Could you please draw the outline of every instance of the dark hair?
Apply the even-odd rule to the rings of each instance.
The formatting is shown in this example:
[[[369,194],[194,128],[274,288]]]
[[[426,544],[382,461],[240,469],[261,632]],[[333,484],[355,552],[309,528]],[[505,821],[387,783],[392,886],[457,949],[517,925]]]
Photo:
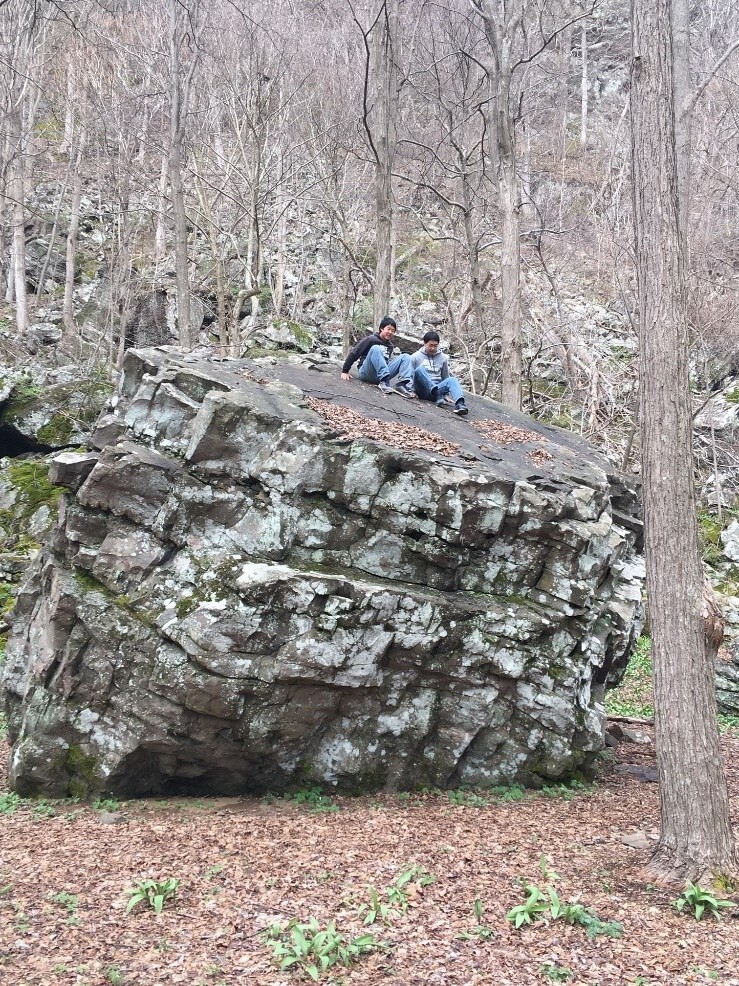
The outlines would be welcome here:
[[[423,337],[423,342],[426,343],[430,341],[440,342],[440,337],[437,332],[432,330],[425,333]]]
[[[382,330],[384,327],[391,326],[397,330],[397,323],[393,318],[389,316],[384,316],[379,325],[379,330]]]

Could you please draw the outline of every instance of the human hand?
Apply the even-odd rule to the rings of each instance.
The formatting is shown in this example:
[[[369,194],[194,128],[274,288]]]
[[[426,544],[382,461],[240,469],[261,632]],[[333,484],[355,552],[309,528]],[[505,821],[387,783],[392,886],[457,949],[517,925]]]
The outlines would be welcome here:
[[[347,372],[342,372],[341,375],[341,379],[344,380],[351,380],[352,378],[351,374]]]

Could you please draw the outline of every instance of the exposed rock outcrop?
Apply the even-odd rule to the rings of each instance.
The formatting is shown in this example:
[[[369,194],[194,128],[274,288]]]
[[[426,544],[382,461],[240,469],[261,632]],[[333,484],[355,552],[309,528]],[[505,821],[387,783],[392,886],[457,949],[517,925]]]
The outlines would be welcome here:
[[[607,677],[623,670],[638,625],[643,568],[635,549],[640,529],[635,495],[577,436],[514,415],[492,401],[472,397],[466,421],[422,402],[383,398],[378,389],[289,362],[257,367],[247,362],[198,363],[161,350],[129,351],[111,411],[100,419],[89,454],[63,453],[52,465],[51,480],[66,487],[54,538],[36,559],[19,597],[7,653],[5,684],[11,741],[11,782],[18,791],[62,795],[109,791],[124,795],[179,789],[227,792],[272,789],[313,781],[345,788],[480,785],[558,778],[588,766],[603,744],[603,693]]]
[[[14,456],[29,452],[49,452],[57,448],[84,444],[89,440],[94,424],[112,389],[110,383],[100,380],[76,381],[40,386],[32,382],[30,378],[17,372],[0,373],[0,456]]]

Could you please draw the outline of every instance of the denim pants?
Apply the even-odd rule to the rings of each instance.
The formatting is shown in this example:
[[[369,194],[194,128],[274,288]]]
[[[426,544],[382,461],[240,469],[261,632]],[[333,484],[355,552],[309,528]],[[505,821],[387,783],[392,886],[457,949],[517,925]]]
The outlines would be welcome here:
[[[412,381],[413,373],[410,357],[406,353],[387,362],[386,354],[387,350],[382,345],[375,345],[370,349],[359,370],[359,380],[370,383],[378,383],[383,380],[389,380],[397,375],[402,380]]]
[[[415,392],[420,399],[429,401],[433,400],[440,405],[444,403],[445,396],[449,395],[455,403],[458,399],[464,399],[464,394],[461,386],[455,377],[450,376],[438,382],[434,382],[427,370],[422,367],[417,367],[414,373],[413,383]],[[431,395],[434,388],[437,392],[435,397]]]

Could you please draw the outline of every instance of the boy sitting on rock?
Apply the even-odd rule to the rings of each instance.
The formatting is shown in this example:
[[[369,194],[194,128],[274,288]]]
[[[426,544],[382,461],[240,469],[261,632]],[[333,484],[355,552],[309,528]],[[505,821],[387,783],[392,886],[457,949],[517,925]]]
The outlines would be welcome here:
[[[468,412],[460,382],[449,373],[448,358],[440,349],[440,335],[434,331],[428,331],[423,338],[423,346],[410,358],[413,369],[413,389],[420,399],[435,402],[438,407],[444,407],[448,404],[454,403],[453,412],[465,416]]]
[[[349,371],[355,362],[359,363],[358,374],[361,381],[377,384],[384,395],[399,394],[404,397],[415,397],[412,385],[413,371],[411,364],[411,357],[406,354],[393,358],[394,345],[392,341],[397,329],[395,320],[387,316],[381,321],[377,332],[365,337],[351,349],[342,367],[341,377],[344,381],[352,379]],[[391,386],[390,381],[397,375],[399,379],[395,386]]]

